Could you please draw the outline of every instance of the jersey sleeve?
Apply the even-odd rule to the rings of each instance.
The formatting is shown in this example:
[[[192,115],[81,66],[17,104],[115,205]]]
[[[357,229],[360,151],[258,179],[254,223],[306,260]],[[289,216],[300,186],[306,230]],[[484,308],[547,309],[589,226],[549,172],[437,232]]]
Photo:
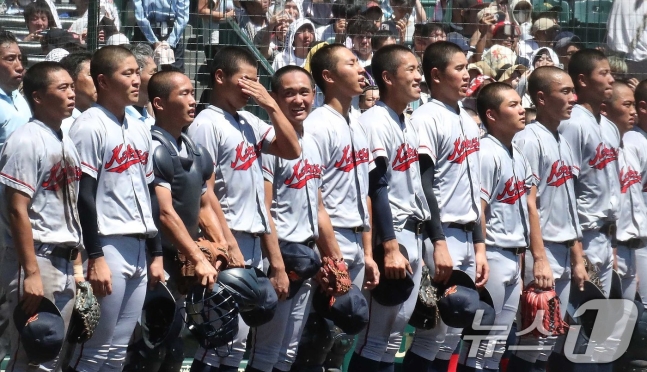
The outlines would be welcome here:
[[[254,117],[248,120],[253,127],[256,137],[257,144],[256,142],[257,147],[261,149],[261,152],[265,154],[269,153],[269,148],[271,144],[275,138],[275,132],[274,127],[262,121],[256,117]]]
[[[495,192],[497,175],[498,171],[496,162],[493,154],[489,154],[486,152],[481,153],[480,166],[480,180],[481,186],[480,191],[481,199],[485,201],[489,205]]]
[[[200,118],[196,118],[196,119],[189,129],[188,133],[190,138],[197,145],[201,145],[206,149],[212,160],[215,167],[218,157],[218,151],[219,147],[218,142],[219,135],[216,131],[216,127],[212,122],[208,122],[208,119]]]
[[[0,156],[0,183],[6,186],[22,192],[32,198],[38,186],[39,180],[39,166],[40,162],[37,155],[38,151],[33,144],[33,139],[26,137],[17,138],[16,136],[10,136],[4,145],[3,150]]]
[[[523,133],[527,135],[516,135],[513,142],[517,147],[519,151],[525,158],[525,162],[526,162],[534,184],[538,185],[541,180],[541,172],[540,163],[541,165],[540,150],[538,140],[535,140],[527,138],[528,133]]]
[[[574,163],[578,167],[578,171],[582,166],[583,158],[581,148],[582,150],[583,137],[581,129],[582,127],[569,121],[563,123],[559,126],[558,130],[562,136],[567,142],[571,149],[571,153]]]
[[[534,174],[531,167],[530,163],[527,158],[527,157],[522,154],[521,153],[521,157],[524,165],[525,174],[524,175],[524,181],[526,189],[528,190],[532,188],[532,186],[536,186],[540,185]]]
[[[415,112],[411,119],[412,123],[417,129],[419,136],[419,153],[427,155],[431,157],[432,161],[436,162],[438,154],[438,137],[439,133],[437,123],[435,118],[425,117],[422,115],[415,115]]]
[[[368,116],[362,115],[359,120],[361,126],[364,130],[368,141],[369,151],[374,161],[381,157],[386,158],[388,163],[388,154],[391,146],[387,125],[380,124],[376,124],[371,115]]]
[[[151,157],[153,149],[153,144],[151,132],[149,130],[145,130],[145,134],[148,147],[148,153],[149,155],[147,161],[144,165],[145,175],[147,184],[151,184],[155,179],[154,169],[153,164]]]
[[[97,179],[99,170],[102,166],[104,150],[104,135],[101,128],[97,123],[90,119],[99,120],[91,117],[79,117],[69,131],[69,137],[72,139],[79,154],[82,172],[96,179]]]
[[[276,160],[276,156],[269,154],[263,154],[261,159],[262,167],[262,171],[264,179],[272,183],[274,182],[274,176]]]

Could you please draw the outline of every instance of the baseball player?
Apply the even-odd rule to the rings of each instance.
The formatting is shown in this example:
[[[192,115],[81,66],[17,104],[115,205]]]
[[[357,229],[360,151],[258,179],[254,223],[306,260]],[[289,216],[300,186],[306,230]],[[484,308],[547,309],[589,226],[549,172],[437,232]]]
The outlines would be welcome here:
[[[263,240],[263,254],[268,258],[271,270],[270,277],[280,299],[286,297],[289,282],[277,244],[271,242],[269,217],[266,209],[260,158],[261,152],[284,158],[293,159],[299,156],[301,151],[296,133],[272,97],[257,80],[257,61],[251,53],[240,47],[225,47],[216,55],[213,70],[214,89],[211,95],[211,104],[197,116],[188,130],[189,135],[195,143],[206,148],[213,160],[215,169],[215,194],[220,202],[226,221],[241,252],[246,265],[262,268],[261,249],[261,240]],[[220,372],[237,371],[244,353],[249,328],[241,319],[238,334],[229,353],[227,347],[217,350],[198,349],[192,369],[200,371],[218,368]],[[251,96],[270,116],[273,126],[266,124],[254,115],[240,110],[245,106]]]
[[[66,135],[74,121],[79,117],[81,113],[89,108],[96,102],[97,96],[96,89],[90,75],[90,65],[92,54],[88,52],[76,52],[70,54],[63,58],[60,62],[74,80],[76,98],[75,99],[75,108],[71,117],[64,120],[61,128]]]
[[[388,45],[376,52],[372,60],[372,66],[380,92],[381,100],[359,117],[359,122],[368,137],[370,149],[375,160],[371,165],[372,169],[369,174],[369,193],[373,210],[373,223],[376,235],[376,243],[383,244],[385,252],[384,265],[385,277],[389,279],[403,279],[407,270],[413,275],[414,287],[408,299],[399,306],[384,306],[375,301],[368,292],[367,299],[370,303],[369,324],[359,336],[357,345],[349,366],[349,371],[373,371],[393,364],[395,356],[400,347],[403,332],[416,304],[422,269],[423,221],[428,220],[430,215],[420,179],[418,159],[419,136],[408,117],[403,114],[408,104],[420,98],[420,84],[422,79],[416,57],[408,48],[400,45]],[[400,253],[399,243],[407,249],[408,260]]]
[[[616,81],[613,85],[613,93],[610,99],[605,101],[601,106],[601,113],[616,126],[623,140],[619,149],[620,207],[616,236],[615,259],[616,270],[622,279],[623,298],[633,301],[635,297],[637,281],[635,253],[637,249],[646,247],[647,229],[647,206],[643,198],[642,189],[643,191],[640,160],[636,151],[632,151],[625,148],[624,137],[641,136],[637,132],[631,131],[635,123],[636,114],[634,93],[626,83]]]
[[[45,62],[33,65],[25,75],[23,85],[25,96],[33,113],[33,119],[15,130],[8,138],[0,154],[0,170],[1,220],[7,228],[2,237],[2,245],[6,247],[1,268],[0,281],[7,292],[9,314],[13,314],[15,308],[20,306],[26,314],[31,315],[35,313],[42,298],[50,299],[60,311],[67,330],[71,318],[75,294],[75,281],[84,281],[79,252],[81,245],[81,230],[76,205],[81,174],[81,163],[73,142],[61,132],[60,127],[63,120],[71,115],[74,105],[73,80],[60,64],[53,62]],[[10,324],[8,330],[12,351],[8,369],[22,371],[34,368],[28,361],[15,324]],[[57,358],[35,367],[41,371],[55,370],[61,367],[61,359]]]
[[[534,227],[538,228],[539,218],[534,200],[536,190],[530,165],[518,148],[512,144],[513,136],[525,128],[525,113],[518,93],[510,86],[504,83],[493,83],[486,86],[479,94],[477,100],[477,109],[482,122],[487,129],[487,133],[481,140],[480,158],[481,206],[484,233],[487,249],[486,255],[490,266],[497,269],[491,271],[489,279],[485,286],[491,295],[496,313],[494,326],[506,326],[501,330],[490,330],[489,336],[502,336],[502,339],[496,340],[492,355],[487,357],[490,342],[482,341],[476,346],[467,341],[461,350],[458,371],[498,371],[501,358],[505,350],[505,341],[516,316],[521,290],[521,256],[530,244],[530,233]],[[469,357],[468,353],[471,348],[477,348],[476,357]]]
[[[526,254],[526,263],[525,284],[533,282],[542,288],[554,287],[561,303],[561,318],[565,318],[572,278],[580,288],[588,277],[584,264],[581,240],[581,232],[576,207],[574,178],[578,175],[579,166],[575,164],[570,146],[558,131],[560,121],[569,119],[575,102],[574,87],[571,79],[567,73],[555,66],[537,68],[528,79],[528,88],[537,110],[537,119],[516,135],[513,142],[529,162],[537,189],[535,195],[531,191],[529,198],[535,197],[540,217],[539,225],[540,231],[531,229],[530,254]],[[509,366],[514,370],[524,370],[534,368],[544,370],[550,350],[520,350],[510,357]],[[556,337],[540,338],[526,336],[518,339],[520,344],[550,346],[555,344]]]
[[[302,151],[299,158],[292,160],[285,160],[272,155],[263,156],[262,161],[265,184],[265,201],[271,211],[270,223],[272,227],[272,235],[277,237],[276,242],[289,242],[302,244],[312,248],[316,240],[320,255],[338,259],[342,259],[328,215],[323,205],[320,188],[324,167],[312,135],[304,132],[303,122],[309,114],[314,100],[314,81],[307,71],[297,66],[287,66],[277,70],[272,79],[272,95],[283,112],[294,128],[300,140]],[[272,321],[254,329],[252,338],[253,342],[246,371],[289,371],[296,356],[297,348],[310,310],[312,282],[307,280],[292,298],[285,301],[280,301]]]
[[[423,70],[431,95],[430,101],[414,111],[411,120],[420,136],[419,154],[423,188],[433,217],[437,212],[433,209],[438,206],[440,218],[425,244],[424,261],[437,282],[446,281],[454,268],[468,273],[475,281],[478,286],[483,286],[487,281],[489,271],[480,221],[480,170],[478,153],[480,146],[478,126],[458,101],[465,97],[469,82],[466,57],[460,48],[450,42],[437,42],[427,48],[423,57]],[[416,335],[403,363],[407,370],[446,371],[452,354],[459,341],[461,329],[449,328],[442,321],[433,330],[416,330]]]
[[[69,133],[79,152],[83,174],[79,187],[79,213],[84,217],[81,221],[85,248],[88,254],[87,275],[103,311],[93,337],[75,349],[69,368],[78,371],[121,370],[125,359],[127,346],[142,310],[147,281],[151,286],[165,279],[161,251],[149,250],[151,257],[147,276],[146,241],[158,234],[152,217],[148,184],[154,180],[153,167],[149,159],[152,142],[149,127],[125,114],[125,107],[137,102],[140,81],[139,68],[131,52],[121,46],[107,46],[96,52],[91,60],[91,74],[97,90],[97,104],[83,112],[70,128]]]

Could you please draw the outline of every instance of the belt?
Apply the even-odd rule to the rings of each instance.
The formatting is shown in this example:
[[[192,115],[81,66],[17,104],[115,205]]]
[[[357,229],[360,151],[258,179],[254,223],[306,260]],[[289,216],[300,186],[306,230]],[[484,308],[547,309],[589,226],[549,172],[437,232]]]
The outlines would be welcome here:
[[[310,248],[314,248],[316,243],[314,239],[313,238],[309,238],[311,239],[308,239],[302,243],[300,243]]]
[[[617,229],[615,222],[606,222],[598,231],[608,236],[615,236]]]
[[[575,244],[575,240],[567,240],[569,241],[565,241],[557,243],[558,244],[563,245],[568,248],[572,248]]]
[[[466,232],[472,232],[476,226],[476,222],[470,222],[465,224],[455,223],[453,222],[448,224],[448,227],[462,230]]]
[[[231,229],[232,233],[234,233],[245,234],[251,236],[252,238],[256,238],[260,237],[261,234],[259,233],[252,233],[244,231],[232,230]]]
[[[364,226],[358,226],[354,227],[336,227],[336,229],[341,229],[350,230],[354,232],[355,233],[363,233],[364,231]]]
[[[145,240],[149,237],[145,234],[125,234],[124,237],[128,237],[137,239],[138,240]]]
[[[618,245],[621,245],[631,249],[634,249],[641,248],[644,244],[643,240],[639,238],[633,238],[626,241],[617,241]]]
[[[404,226],[404,229],[413,232],[417,235],[418,235],[422,234],[423,224],[423,222],[418,220],[412,219],[407,219]]]
[[[516,247],[512,248],[500,248],[502,249],[511,252],[515,255],[519,255],[525,253],[527,247]]]
[[[78,248],[74,248],[59,246],[55,247],[54,247],[50,253],[51,256],[53,256],[65,259],[68,261],[73,261],[77,259],[79,253],[79,249]]]

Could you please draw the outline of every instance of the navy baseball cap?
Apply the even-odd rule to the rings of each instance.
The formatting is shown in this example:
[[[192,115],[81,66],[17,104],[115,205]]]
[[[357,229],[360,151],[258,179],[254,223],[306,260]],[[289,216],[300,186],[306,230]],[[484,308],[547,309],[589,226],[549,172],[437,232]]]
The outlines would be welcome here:
[[[347,334],[352,335],[358,334],[367,326],[369,319],[368,303],[358,287],[353,284],[348,293],[335,297],[326,294],[320,290],[316,290],[313,299],[312,305],[317,313],[330,320]]]
[[[258,280],[258,286],[261,294],[260,298],[260,302],[257,307],[247,312],[240,314],[244,322],[251,327],[256,327],[268,323],[273,319],[278,303],[278,298],[275,290],[267,276],[258,269],[255,269]]]
[[[375,301],[384,306],[396,306],[402,304],[409,298],[414,287],[414,283],[412,275],[407,270],[405,279],[386,279],[384,272],[384,248],[383,244],[378,244],[373,251],[373,257],[378,267],[380,274],[380,279],[378,284],[375,288],[371,290],[371,296]],[[409,258],[406,248],[401,244],[399,244],[400,253],[408,260]]]
[[[439,297],[438,304],[438,308],[441,318],[448,326],[456,328],[465,328],[471,325],[475,315],[480,306],[480,297],[473,280],[465,272],[458,270],[453,270],[451,277],[446,284],[438,284],[438,291]]]
[[[321,267],[321,260],[313,249],[303,244],[281,241],[279,244],[286,272],[290,282],[289,294],[287,298],[290,299],[294,297],[300,288],[304,281],[311,278],[317,274]]]
[[[62,348],[65,336],[65,326],[64,321],[59,310],[51,300],[43,297],[34,315],[25,314],[20,303],[13,312],[13,320],[16,328],[20,336],[20,340],[30,363],[33,364],[39,364],[53,360],[58,356]]]
[[[476,325],[485,326],[490,326],[494,325],[496,314],[492,297],[488,290],[484,286],[478,290],[479,296],[479,305],[478,310],[483,310],[482,316],[480,320]],[[472,323],[467,327],[463,331],[463,336],[468,335],[485,335],[489,334],[489,330],[474,330],[473,327],[475,318]]]
[[[578,287],[573,280],[571,283],[571,291],[567,308],[567,312],[571,318],[575,321],[575,324],[581,325],[583,330],[588,337],[593,328],[597,314],[595,311],[587,311],[583,314],[577,317],[573,316],[579,307],[589,301],[606,299],[606,297],[600,288],[599,288],[593,283],[589,281],[584,282],[582,292]]]

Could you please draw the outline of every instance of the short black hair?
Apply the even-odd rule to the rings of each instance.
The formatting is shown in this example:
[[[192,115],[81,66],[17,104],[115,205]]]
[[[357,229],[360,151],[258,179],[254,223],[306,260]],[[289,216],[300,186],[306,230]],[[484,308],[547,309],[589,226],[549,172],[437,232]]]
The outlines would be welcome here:
[[[184,75],[181,71],[162,71],[153,75],[149,81],[148,85],[148,89],[149,100],[152,102],[154,98],[159,97],[165,99],[169,97],[172,90],[173,90],[174,86],[171,79],[175,74]]]
[[[515,90],[509,84],[500,82],[495,82],[487,85],[481,89],[477,97],[476,104],[477,111],[483,125],[488,129],[488,124],[486,111],[491,109],[498,111],[503,102],[503,98],[500,93],[509,90]]]
[[[247,64],[256,68],[258,65],[257,60],[253,54],[246,48],[238,46],[223,46],[215,56],[211,70],[211,77],[212,83],[216,71],[221,70],[225,76],[232,76],[238,72],[242,64]]]
[[[368,34],[373,34],[378,31],[378,30],[373,21],[366,18],[362,16],[357,16],[348,23],[350,23],[347,34],[352,38],[358,36],[362,36]]]
[[[272,92],[277,92],[281,87],[281,83],[283,76],[289,73],[294,72],[301,72],[305,74],[310,79],[311,86],[314,91],[315,84],[314,80],[312,76],[308,71],[303,68],[299,66],[293,65],[287,65],[277,70],[271,78],[270,84]]]
[[[389,30],[378,30],[378,31],[374,33],[371,39],[371,46],[373,51],[376,51],[380,49],[386,41],[390,38],[396,38],[395,34]]]
[[[343,1],[339,1],[332,4],[331,10],[333,22],[337,19],[347,19],[352,18],[358,15],[361,11],[361,6],[356,5],[352,3]]]
[[[55,27],[55,21],[52,14],[51,9],[47,3],[43,0],[39,0],[30,3],[25,7],[23,15],[26,23],[28,23],[30,18],[35,15],[40,14],[45,14],[48,20],[48,27]]]
[[[428,46],[423,55],[422,63],[425,80],[429,87],[432,81],[431,76],[431,70],[435,68],[444,73],[452,58],[458,53],[464,55],[463,50],[457,45],[451,42],[443,41],[439,41]]]
[[[446,32],[444,27],[440,24],[436,23],[422,23],[420,24],[416,24],[414,28],[414,35],[417,36],[427,38],[437,31]]]
[[[604,53],[598,50],[589,48],[585,48],[578,51],[572,55],[568,67],[568,73],[573,81],[577,92],[580,88],[578,82],[579,75],[590,76],[597,66],[598,62],[608,60]]]
[[[413,54],[413,52],[408,48],[402,45],[396,44],[392,44],[384,47],[375,52],[371,63],[374,80],[382,95],[386,94],[386,84],[383,79],[382,74],[385,71],[391,74],[395,74],[400,64],[399,54],[404,53],[408,53]]]
[[[336,50],[343,48],[347,48],[342,44],[333,43],[335,44],[329,44],[324,46],[315,52],[311,59],[310,64],[313,78],[320,90],[325,93],[325,82],[322,75],[324,70],[335,71],[336,69],[337,59],[334,55]]]
[[[531,99],[536,106],[537,104],[536,98],[539,91],[546,93],[550,91],[552,83],[553,82],[552,77],[556,76],[560,74],[566,74],[566,72],[559,68],[554,66],[543,66],[536,69],[532,72],[528,78],[528,92]]]
[[[65,68],[58,62],[46,61],[37,63],[27,70],[23,79],[23,92],[26,100],[33,112],[35,103],[33,99],[33,93],[47,88],[50,82],[49,75],[50,73],[62,70],[65,71]]]
[[[92,58],[92,54],[89,52],[76,52],[68,55],[61,59],[60,63],[68,72],[75,82],[81,70],[82,64],[86,62],[90,62]]]
[[[118,70],[120,65],[126,58],[135,56],[128,49],[122,46],[105,46],[95,52],[91,59],[90,70],[93,81],[98,92],[99,89],[98,76],[101,75],[109,76],[113,74]]]
[[[631,88],[627,82],[625,81],[620,80],[616,80],[612,85],[613,89],[613,93],[611,97],[608,99],[604,99],[604,103],[608,104],[612,103],[618,99],[617,88],[622,86],[627,88],[627,89],[631,90]],[[635,92],[633,98],[635,99]]]
[[[643,101],[647,102],[647,79],[645,79],[640,82],[636,87],[634,95],[636,103],[637,106],[639,102]]]
[[[3,29],[1,30],[0,31],[0,46],[4,45],[5,44],[12,44],[10,43],[18,44],[18,41],[13,33],[9,31]]]

